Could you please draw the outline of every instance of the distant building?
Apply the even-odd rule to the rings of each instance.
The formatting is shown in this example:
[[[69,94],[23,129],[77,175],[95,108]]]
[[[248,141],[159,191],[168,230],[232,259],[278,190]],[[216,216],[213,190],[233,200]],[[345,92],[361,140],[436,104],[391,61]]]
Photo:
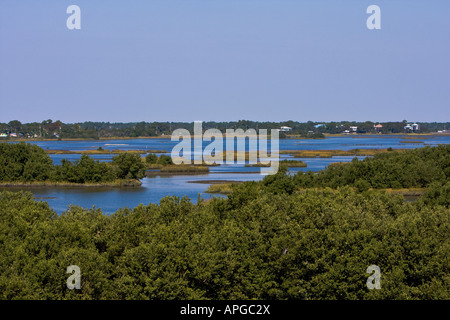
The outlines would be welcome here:
[[[408,124],[404,127],[405,131],[413,131],[411,132],[419,131],[420,129],[420,128],[419,124],[415,123],[413,124]]]
[[[288,132],[292,130],[292,128],[290,127],[284,126],[280,126],[282,127],[278,130],[281,132]]]
[[[383,127],[381,124],[376,124],[378,125],[374,125],[374,129],[379,132],[380,132]]]
[[[10,133],[10,137],[16,137],[19,136],[15,133]]]
[[[8,135],[5,133],[0,133],[0,138],[6,138]]]
[[[349,134],[351,132],[349,130],[345,130],[344,133],[345,134]]]
[[[350,130],[353,132],[356,132],[358,127],[356,126],[350,126]]]
[[[325,127],[325,124],[318,124],[314,126],[316,129],[321,127]]]

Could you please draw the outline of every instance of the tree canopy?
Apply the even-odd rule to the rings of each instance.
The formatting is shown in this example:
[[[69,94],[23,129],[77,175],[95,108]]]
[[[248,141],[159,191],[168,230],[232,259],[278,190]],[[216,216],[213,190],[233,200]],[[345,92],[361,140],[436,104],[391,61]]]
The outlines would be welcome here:
[[[215,198],[193,204],[188,198],[166,197],[158,203],[122,209],[111,215],[103,215],[100,209],[72,206],[59,216],[44,202],[34,200],[30,192],[0,192],[0,291],[2,299],[450,299],[450,222],[448,164],[449,147],[438,147],[392,154],[327,169],[318,175],[300,174],[294,177],[284,170],[259,182],[248,182],[234,185],[228,198]],[[419,184],[426,187],[426,193],[415,202],[407,202],[401,195],[391,195],[381,190],[354,187],[359,180],[371,184],[378,181],[377,175],[397,172],[396,166],[402,164],[404,171],[411,171],[412,178],[408,179],[400,172],[399,180],[410,185]],[[69,290],[66,286],[66,267],[77,264],[81,271],[81,290]],[[369,290],[365,284],[369,275],[366,271],[369,265],[378,265],[381,271],[381,290]],[[306,184],[323,187],[299,191]],[[330,189],[326,177],[331,178]]]
[[[61,165],[54,165],[52,160],[48,154],[41,148],[32,144],[21,142],[19,143],[0,143],[0,182],[42,182],[46,181],[55,182],[84,183],[102,183],[109,182],[119,179],[140,179],[144,176],[145,170],[145,165],[139,155],[126,153],[114,156],[111,163],[101,162],[92,158],[87,155],[82,155],[80,159],[73,162],[62,158]]]

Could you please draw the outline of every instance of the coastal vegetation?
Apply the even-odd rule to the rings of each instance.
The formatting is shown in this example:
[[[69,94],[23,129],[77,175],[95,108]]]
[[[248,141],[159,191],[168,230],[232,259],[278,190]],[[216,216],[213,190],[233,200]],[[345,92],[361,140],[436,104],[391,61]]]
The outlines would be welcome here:
[[[80,159],[73,162],[62,158],[60,165],[54,165],[52,160],[46,152],[38,146],[21,142],[16,144],[0,144],[0,184],[5,185],[31,185],[35,184],[58,185],[69,185],[69,184],[90,186],[103,185],[113,186],[140,185],[139,181],[135,181],[144,177],[145,170],[145,166],[141,159],[139,154],[125,153],[120,154],[113,157],[111,163],[102,162],[93,159],[84,153]]]
[[[198,165],[180,164],[182,165],[173,165],[165,166],[160,169],[160,172],[171,173],[209,173],[209,168],[208,166]]]
[[[227,192],[227,198],[200,199],[195,205],[186,197],[165,196],[158,204],[142,204],[135,208],[123,208],[110,215],[104,215],[100,209],[71,206],[60,215],[50,208],[47,202],[34,200],[32,193],[0,191],[0,299],[102,299],[106,300],[129,299],[216,299],[352,299],[394,299],[411,300],[450,299],[450,179],[450,145],[401,151],[391,151],[343,165],[333,165],[322,171],[290,174],[284,165],[277,174],[267,176],[260,182],[230,183],[216,186]],[[49,156],[37,147],[22,144],[1,152],[1,174],[28,173],[34,173],[33,167]],[[381,290],[368,290],[366,267],[376,264],[381,270]],[[81,271],[81,290],[69,290],[66,286],[69,265],[78,265]],[[145,165],[139,155],[117,155],[115,166],[132,167],[138,163]],[[394,193],[403,189],[421,193],[420,197],[412,202],[405,202],[404,196]],[[84,156],[80,169],[93,168],[96,164]],[[37,170],[42,178],[53,173],[49,170]]]
[[[279,163],[281,166],[292,167],[307,167],[307,164],[302,161],[298,160],[293,160],[283,159],[285,160],[280,160]],[[270,162],[269,164],[266,164],[259,162],[255,164],[247,164],[244,166],[249,167],[269,167],[271,166]]]
[[[419,144],[424,144],[424,141],[416,140],[401,140],[403,141],[399,141],[399,143],[404,143]]]
[[[372,156],[376,154],[389,152],[395,150],[391,148],[380,148],[376,149],[374,148],[372,149],[363,149],[341,150],[280,150],[279,153],[282,154],[288,154],[298,158],[314,158],[318,157],[323,158],[330,158],[334,156]],[[396,149],[396,151],[401,151],[406,149]]]
[[[226,195],[232,192],[232,187],[233,185],[242,183],[243,182],[234,181],[233,182],[215,183],[210,185],[205,192],[207,193],[214,194],[222,194]]]
[[[423,188],[428,186],[432,182],[445,183],[450,175],[450,148],[447,144],[435,147],[428,147],[413,149],[405,151],[394,151],[376,154],[371,158],[366,158],[360,161],[355,157],[350,164],[336,164],[316,173],[310,172],[299,172],[292,178],[292,183],[299,187],[305,188],[318,187],[327,187],[336,188],[343,185],[356,187],[361,190],[366,190],[370,188],[391,188],[395,189],[404,188]]]
[[[209,167],[205,165],[197,165],[185,164],[175,165],[172,160],[170,156],[163,154],[158,157],[157,155],[153,154],[148,154],[145,158],[146,168],[150,170],[146,172],[146,176],[153,176],[161,174],[200,174],[209,173]]]
[[[145,162],[150,165],[158,165],[162,166],[169,165],[173,165],[173,162],[171,157],[167,155],[163,154],[158,157],[156,154],[152,153],[149,153],[145,158]]]
[[[145,154],[149,152],[154,153],[164,153],[167,151],[159,150],[128,150],[112,149],[114,150],[104,149],[100,147],[98,149],[86,150],[62,150],[48,149],[44,151],[48,154],[86,154],[90,155],[105,154],[114,154],[128,153],[141,154]]]

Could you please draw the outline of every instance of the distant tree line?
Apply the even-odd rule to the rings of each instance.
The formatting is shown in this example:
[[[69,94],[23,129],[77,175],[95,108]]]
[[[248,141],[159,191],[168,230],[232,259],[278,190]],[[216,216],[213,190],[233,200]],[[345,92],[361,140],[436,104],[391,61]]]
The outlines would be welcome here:
[[[110,182],[119,179],[140,179],[144,176],[145,170],[145,165],[138,154],[124,153],[114,156],[111,163],[101,162],[92,158],[87,155],[82,155],[80,159],[73,162],[65,159],[62,160],[60,165],[54,165],[52,160],[46,152],[41,148],[32,144],[22,142],[18,143],[0,143],[0,182],[45,182],[96,183],[101,183]]]
[[[0,133],[15,133],[20,137],[30,137],[54,139],[74,138],[91,139],[96,139],[110,137],[143,137],[152,136],[171,135],[174,130],[180,128],[187,129],[193,132],[193,123],[181,122],[147,122],[125,123],[95,122],[73,123],[63,123],[59,120],[55,121],[49,119],[42,122],[22,123],[16,119],[7,123],[0,123]],[[407,123],[406,120],[399,122],[382,122],[382,128],[375,130],[374,125],[379,123],[370,121],[362,122],[351,122],[347,121],[335,122],[314,122],[310,121],[306,122],[289,121],[279,122],[260,122],[244,120],[223,122],[203,122],[203,130],[215,128],[224,132],[228,129],[280,129],[281,126],[286,126],[293,129],[287,134],[293,134],[307,136],[313,134],[320,138],[322,134],[337,134],[342,133],[346,130],[352,131],[350,127],[357,127],[356,133],[372,133],[379,132],[387,134],[390,133],[404,133],[410,131],[404,129]],[[437,132],[439,130],[450,130],[450,122],[435,123],[428,123],[418,122],[421,133]],[[280,132],[281,137],[285,137],[286,133]]]

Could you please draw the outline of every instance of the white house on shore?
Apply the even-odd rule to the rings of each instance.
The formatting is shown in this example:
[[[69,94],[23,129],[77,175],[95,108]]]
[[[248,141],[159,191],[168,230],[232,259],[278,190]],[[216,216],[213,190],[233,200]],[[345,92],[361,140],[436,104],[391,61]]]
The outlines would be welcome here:
[[[281,132],[288,132],[292,130],[292,128],[287,126],[280,126],[282,127],[278,130]]]
[[[409,130],[414,132],[415,131],[421,130],[420,129],[419,124],[415,123],[413,124],[408,124],[403,128],[407,131]]]

